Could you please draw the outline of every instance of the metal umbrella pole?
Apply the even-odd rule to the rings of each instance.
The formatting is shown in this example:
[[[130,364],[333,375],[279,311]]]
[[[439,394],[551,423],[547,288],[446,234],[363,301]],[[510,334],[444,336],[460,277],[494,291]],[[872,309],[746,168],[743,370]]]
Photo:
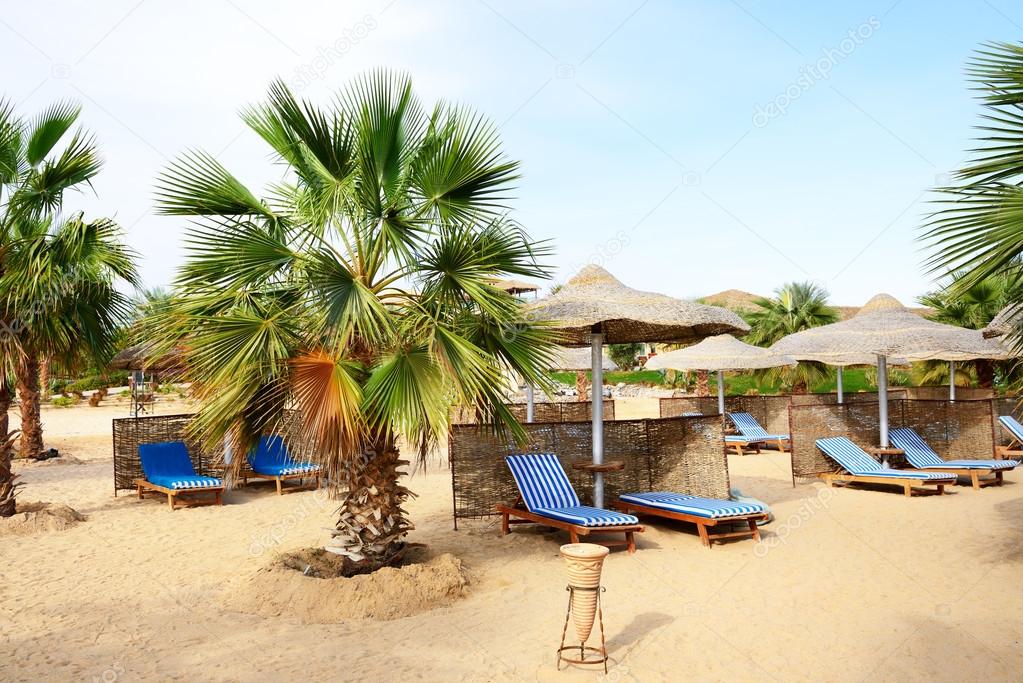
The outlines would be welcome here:
[[[886,357],[882,355],[877,355],[878,383],[879,425],[880,446],[885,449],[889,447],[888,404],[888,382]]]
[[[955,361],[949,361],[949,372],[950,376],[949,385],[949,400],[953,402],[956,400],[955,368]]]
[[[526,420],[528,424],[534,422],[534,388],[530,383],[526,383],[526,400],[527,404],[526,409]]]
[[[719,415],[720,413],[723,417],[725,413],[725,402],[724,398],[725,388],[723,370],[718,370],[716,374],[717,375],[718,397],[718,401]]]
[[[841,404],[844,402],[843,381],[843,367],[838,365],[837,370],[837,403]]]
[[[601,332],[593,332],[591,336],[592,366],[591,393],[592,423],[592,460],[594,465],[603,465],[603,380],[602,376],[603,368],[603,354],[602,350],[603,336]],[[594,492],[593,496],[594,506],[598,508],[604,508],[604,480],[602,472],[594,472]]]

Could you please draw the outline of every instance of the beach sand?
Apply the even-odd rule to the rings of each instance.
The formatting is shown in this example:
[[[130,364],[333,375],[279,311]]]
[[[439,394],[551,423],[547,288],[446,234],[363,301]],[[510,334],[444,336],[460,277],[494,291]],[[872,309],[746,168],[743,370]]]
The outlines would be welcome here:
[[[828,681],[1010,679],[1023,678],[1023,592],[1018,581],[1023,564],[1023,472],[1009,473],[1005,487],[976,491],[957,486],[954,495],[908,499],[895,492],[829,489],[817,484],[791,485],[787,455],[730,456],[732,486],[771,504],[777,519],[765,528],[763,544],[741,541],[704,549],[691,526],[656,522],[647,526],[634,556],[614,551],[604,566],[604,617],[611,667],[606,679],[598,669],[557,671],[554,662],[566,606],[565,573],[557,552],[566,535],[522,528],[502,539],[496,518],[452,526],[450,478],[439,459],[407,482],[418,497],[407,506],[417,527],[410,540],[429,544],[430,557],[450,553],[460,559],[472,580],[465,598],[406,618],[310,624],[293,617],[264,617],[225,609],[224,597],[272,560],[274,553],[321,544],[334,520],[332,502],[310,491],[278,497],[266,486],[227,493],[225,506],[169,511],[164,502],[112,494],[110,418],[126,415],[125,406],[44,409],[47,442],[83,464],[17,464],[25,484],[20,500],[69,504],[89,519],[69,529],[0,538],[0,681],[78,680],[262,681],[269,680],[396,681],[536,681],[821,680]],[[619,401],[619,418],[656,412],[656,399]]]

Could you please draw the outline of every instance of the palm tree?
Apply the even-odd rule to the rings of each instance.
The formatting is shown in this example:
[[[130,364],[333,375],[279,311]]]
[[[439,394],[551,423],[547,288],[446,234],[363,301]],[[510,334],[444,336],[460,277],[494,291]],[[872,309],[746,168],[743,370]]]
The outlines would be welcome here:
[[[53,218],[61,210],[65,191],[89,184],[101,166],[97,151],[90,137],[80,131],[72,133],[69,141],[61,145],[79,117],[79,107],[69,103],[56,103],[28,123],[19,117],[9,101],[0,99],[0,279],[6,276],[10,259],[19,249],[22,239]],[[31,303],[26,309],[24,297],[0,299],[0,517],[14,514],[16,489],[10,467],[11,445],[7,417],[11,401],[12,376],[24,355],[22,336],[35,309]]]
[[[401,441],[423,458],[447,429],[449,407],[454,400],[475,407],[522,439],[523,432],[501,401],[502,371],[510,368],[537,387],[552,389],[545,373],[554,353],[550,329],[528,319],[519,301],[488,284],[500,276],[549,277],[537,260],[550,253],[547,244],[533,242],[505,213],[506,194],[517,177],[517,164],[503,156],[494,126],[464,107],[439,104],[427,113],[420,106],[407,76],[381,71],[354,80],[329,107],[297,100],[282,82],[271,84],[267,102],[244,111],[243,119],[271,148],[286,177],[261,200],[209,154],[187,153],[160,176],[157,200],[161,213],[193,217],[188,257],[176,281],[176,296],[159,329],[157,352],[185,343],[189,375],[200,406],[193,426],[198,436],[217,445],[227,438],[234,453],[246,453],[263,433],[277,429],[292,409],[342,497],[328,550],[343,555],[353,572],[377,568],[401,554],[410,524],[402,505],[411,493],[399,483],[406,462],[398,452]]]
[[[828,292],[821,287],[810,282],[791,282],[775,290],[775,298],[760,298],[754,302],[758,309],[744,314],[752,329],[747,338],[748,343],[769,347],[783,337],[813,327],[837,322],[839,318],[838,311],[827,304]],[[764,376],[772,379],[777,378],[794,393],[806,393],[807,388],[827,379],[828,372],[822,363],[802,362],[795,367],[780,368],[764,371]]]
[[[0,278],[0,298],[8,310],[26,311],[18,341],[22,352],[15,368],[21,415],[20,455],[27,458],[43,450],[43,428],[40,411],[40,359],[55,359],[65,368],[80,368],[93,364],[103,366],[115,349],[115,339],[130,313],[129,299],[114,287],[118,277],[137,287],[138,281],[132,253],[122,244],[120,228],[106,218],[86,223],[81,214],[77,214],[53,226],[50,219],[34,221],[23,229],[6,258],[5,269]]]
[[[943,288],[928,293],[918,299],[919,303],[932,309],[933,313],[929,317],[936,321],[970,329],[980,329],[986,326],[999,311],[1014,300],[1018,300],[1023,290],[1023,280],[1018,273],[999,273],[965,286],[956,286],[957,282],[967,277],[967,272],[954,273],[949,284]],[[968,385],[975,379],[982,388],[992,388],[994,384],[995,362],[980,358],[964,367],[965,372],[957,375],[957,383]],[[914,376],[919,384],[947,384],[949,379],[948,363],[940,361],[927,361],[914,365]]]
[[[998,42],[985,44],[970,62],[967,71],[984,108],[981,136],[969,162],[954,175],[957,184],[939,188],[938,208],[925,225],[924,239],[934,252],[928,261],[931,271],[942,276],[957,274],[950,291],[957,296],[1000,274],[1016,281],[1020,277],[1023,251],[1023,144],[1023,45]],[[1022,294],[1017,286],[1010,296],[1010,302],[1019,303]],[[1023,345],[1023,330],[1017,330],[1016,343]]]

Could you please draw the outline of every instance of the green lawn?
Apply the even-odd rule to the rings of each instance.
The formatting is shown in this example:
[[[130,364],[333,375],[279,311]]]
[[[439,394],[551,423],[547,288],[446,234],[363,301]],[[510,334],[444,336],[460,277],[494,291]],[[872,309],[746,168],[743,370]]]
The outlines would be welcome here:
[[[742,395],[751,389],[755,389],[762,394],[781,394],[780,386],[761,381],[757,376],[731,373],[726,375],[725,382],[727,395]],[[619,383],[661,386],[663,381],[662,373],[654,370],[642,370],[630,372],[607,372],[604,376],[605,384],[614,385]],[[866,379],[866,368],[849,368],[844,371],[843,380],[843,387],[846,392],[875,391],[876,387]],[[559,372],[552,374],[554,378],[563,384],[575,386],[575,372]],[[836,381],[833,379],[812,388],[815,393],[836,392]],[[710,384],[712,393],[716,393],[716,380],[712,373]],[[893,375],[892,384],[897,386],[899,377]]]

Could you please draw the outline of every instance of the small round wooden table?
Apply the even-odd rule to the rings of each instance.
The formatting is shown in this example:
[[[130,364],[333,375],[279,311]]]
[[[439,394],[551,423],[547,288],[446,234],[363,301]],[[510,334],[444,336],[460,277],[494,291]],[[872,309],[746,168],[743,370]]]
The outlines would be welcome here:
[[[610,461],[599,464],[586,461],[577,461],[572,463],[572,468],[577,470],[588,471],[594,473],[605,473],[624,470],[625,466],[624,461]]]
[[[904,455],[904,449],[889,447],[890,448],[875,447],[871,447],[866,449],[868,453],[874,456],[881,456],[883,463],[887,464],[889,456],[898,455]]]

